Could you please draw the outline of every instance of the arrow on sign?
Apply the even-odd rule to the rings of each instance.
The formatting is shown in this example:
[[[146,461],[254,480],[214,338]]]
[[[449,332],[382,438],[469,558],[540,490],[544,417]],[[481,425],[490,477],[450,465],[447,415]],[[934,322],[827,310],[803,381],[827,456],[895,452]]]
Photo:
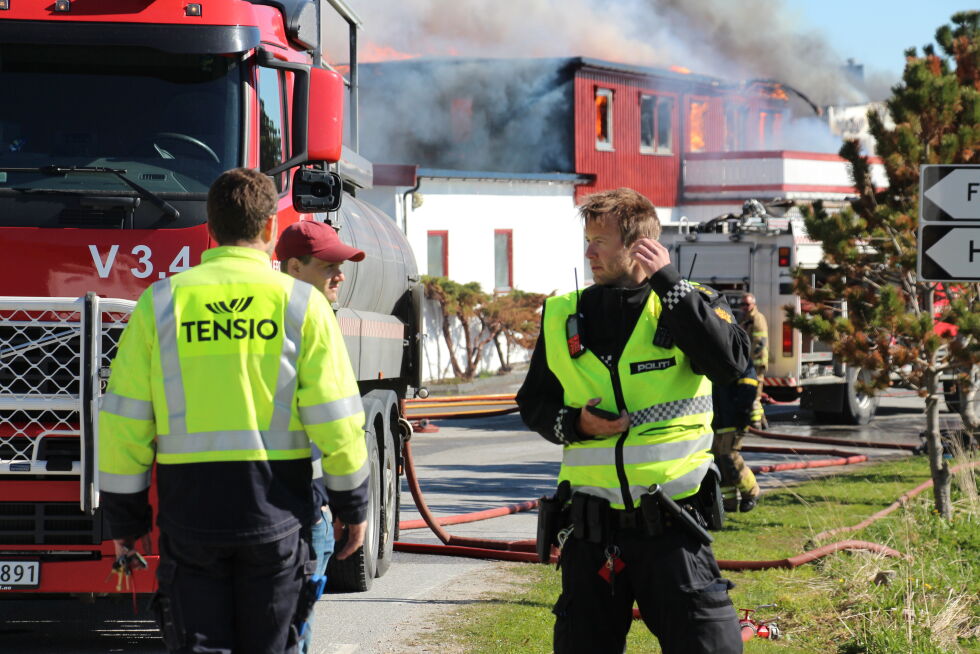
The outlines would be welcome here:
[[[980,228],[953,228],[926,251],[926,254],[955,279],[975,279],[980,278]]]
[[[934,185],[925,191],[925,195],[943,211],[955,219],[980,219],[980,167],[971,169],[957,169],[944,177]]]

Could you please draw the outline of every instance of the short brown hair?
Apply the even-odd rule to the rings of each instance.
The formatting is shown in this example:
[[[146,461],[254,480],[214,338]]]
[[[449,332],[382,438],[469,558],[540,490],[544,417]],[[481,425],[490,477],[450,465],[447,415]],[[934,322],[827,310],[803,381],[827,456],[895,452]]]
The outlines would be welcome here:
[[[585,197],[578,210],[587,225],[594,221],[600,221],[608,217],[618,223],[622,240],[625,246],[631,245],[640,238],[659,238],[661,231],[661,225],[654,206],[648,198],[633,189],[621,188],[594,193]]]
[[[207,200],[208,223],[215,238],[219,244],[232,243],[238,241],[253,241],[259,236],[267,221],[277,210],[278,195],[272,179],[263,173],[248,168],[235,168],[222,173],[210,187]]]

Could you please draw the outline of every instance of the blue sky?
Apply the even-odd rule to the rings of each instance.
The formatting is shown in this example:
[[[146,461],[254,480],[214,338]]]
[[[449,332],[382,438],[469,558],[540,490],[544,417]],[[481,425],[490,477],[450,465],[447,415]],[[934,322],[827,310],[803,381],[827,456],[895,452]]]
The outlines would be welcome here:
[[[864,64],[866,73],[878,71],[889,73],[898,79],[904,67],[903,52],[907,47],[914,46],[920,50],[923,45],[934,42],[934,33],[938,27],[949,22],[949,18],[958,11],[978,8],[976,2],[936,0],[784,0],[790,13],[801,20],[796,24],[811,24],[812,30],[823,34],[842,58],[853,58]]]

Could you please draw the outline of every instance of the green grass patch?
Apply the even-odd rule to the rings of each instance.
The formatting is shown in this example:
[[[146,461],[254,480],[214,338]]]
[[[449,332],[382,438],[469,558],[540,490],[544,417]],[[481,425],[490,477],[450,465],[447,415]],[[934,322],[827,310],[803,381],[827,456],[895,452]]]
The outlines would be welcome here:
[[[908,561],[862,552],[841,552],[795,569],[722,573],[737,584],[731,595],[737,609],[775,603],[779,608],[761,610],[756,616],[763,619],[778,616],[783,638],[774,642],[754,639],[746,644],[746,653],[918,654],[980,652],[980,512],[975,471],[955,475],[953,487],[955,518],[948,524],[935,514],[931,489],[870,527],[821,542],[852,539],[881,543],[913,557]],[[801,554],[816,533],[835,527],[853,525],[892,503],[902,494],[930,478],[925,456],[842,470],[840,474],[766,493],[753,513],[731,515],[724,530],[715,533],[715,555],[720,559],[769,560]],[[480,654],[551,653],[553,617],[550,610],[560,591],[560,578],[553,566],[516,565],[505,568],[510,587],[444,618],[431,638],[431,643],[453,644],[452,651]],[[628,640],[628,652],[659,652],[655,637],[635,621]]]

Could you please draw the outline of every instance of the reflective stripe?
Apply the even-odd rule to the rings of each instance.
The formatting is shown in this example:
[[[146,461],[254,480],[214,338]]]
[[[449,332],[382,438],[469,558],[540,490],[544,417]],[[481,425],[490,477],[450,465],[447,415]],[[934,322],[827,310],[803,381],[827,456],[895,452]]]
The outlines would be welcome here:
[[[673,497],[691,492],[699,486],[707,471],[712,461],[706,461],[705,463],[677,479],[673,480],[662,485],[663,490],[668,496]],[[580,492],[606,499],[612,504],[623,505],[623,498],[619,487],[613,488],[603,488],[591,486],[572,486],[573,492]],[[629,489],[632,498],[638,503],[640,496],[648,492],[649,486],[631,485]]]
[[[292,413],[292,406],[297,384],[296,377],[297,362],[302,335],[302,328],[312,288],[309,284],[295,280],[286,306],[284,332],[276,392],[273,399],[274,407],[269,430],[288,430]]]
[[[108,391],[101,399],[100,409],[108,413],[127,418],[138,420],[154,420],[154,414],[152,402],[148,401],[125,397]]]
[[[169,278],[152,284],[153,302],[160,354],[168,416],[168,432],[172,434],[181,434],[186,432],[186,406],[177,341],[177,329],[171,284]]]
[[[323,478],[323,473],[322,460],[319,456],[312,461],[312,476],[313,480]]]
[[[307,406],[299,406],[299,412],[302,423],[307,426],[329,422],[353,416],[363,411],[360,395],[355,395],[350,396],[329,402]]]
[[[230,430],[220,431],[158,435],[157,440],[157,450],[159,454],[183,454],[213,451],[222,452],[248,450],[285,450],[308,449],[310,444],[305,431],[301,430],[291,431]]]
[[[151,484],[151,473],[148,469],[146,472],[130,475],[111,473],[99,470],[99,487],[101,491],[108,492],[126,494],[136,493],[148,488]]]
[[[751,385],[754,386],[758,386],[759,383],[757,379],[749,378],[741,378],[738,383],[743,384]]]
[[[633,427],[644,424],[660,422],[686,416],[713,412],[712,395],[703,395],[698,397],[682,399],[655,405],[630,413],[630,422]]]
[[[324,473],[323,478],[324,484],[328,491],[350,491],[359,487],[369,475],[370,470],[368,461],[365,461],[361,468],[352,474],[340,476]]]
[[[655,462],[671,461],[685,458],[697,452],[710,449],[713,434],[706,433],[693,440],[678,441],[623,447],[623,464],[639,464]],[[564,449],[562,465],[567,466],[595,466],[602,465],[615,466],[615,446],[609,447],[569,447]]]

